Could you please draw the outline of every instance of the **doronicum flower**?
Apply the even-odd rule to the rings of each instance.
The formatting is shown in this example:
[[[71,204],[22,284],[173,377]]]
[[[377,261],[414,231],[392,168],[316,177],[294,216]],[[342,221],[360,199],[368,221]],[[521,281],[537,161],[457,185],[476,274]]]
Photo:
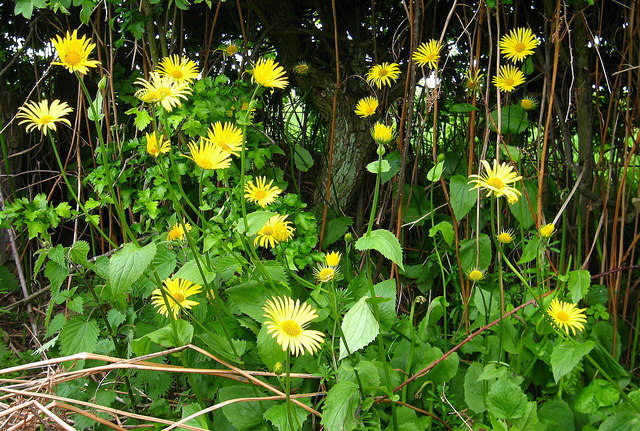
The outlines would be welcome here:
[[[394,136],[394,132],[392,127],[379,122],[376,122],[372,128],[371,134],[374,140],[380,145],[384,145],[388,143],[392,140]]]
[[[288,84],[288,80],[285,74],[284,68],[272,59],[267,59],[261,58],[256,63],[253,70],[253,81],[262,86],[272,88],[277,88],[284,89]]]
[[[466,274],[468,278],[469,279],[475,282],[480,281],[484,279],[485,275],[484,271],[482,271],[478,269],[473,269]]]
[[[308,73],[310,68],[309,67],[307,63],[303,62],[302,62],[300,63],[299,63],[293,67],[293,72],[299,75],[304,75]]]
[[[379,103],[377,99],[373,97],[366,97],[359,100],[354,111],[356,115],[364,118],[373,115],[378,107]]]
[[[185,222],[183,228],[183,224],[177,223],[170,227],[167,236],[167,241],[180,240],[184,239],[186,233],[192,230],[191,223]],[[186,227],[186,232],[185,231]]]
[[[221,169],[225,169],[229,167],[231,162],[231,158],[230,153],[226,152],[216,145],[206,140],[201,139],[198,143],[192,142],[187,145],[191,153],[191,156],[181,155],[192,160],[203,169],[209,169],[214,170]]]
[[[507,59],[515,62],[524,60],[528,56],[532,54],[534,49],[538,46],[540,42],[529,28],[518,28],[512,30],[501,38],[499,43],[500,51]]]
[[[74,110],[65,102],[61,102],[58,100],[53,100],[50,105],[46,99],[39,102],[28,102],[23,106],[18,108],[19,112],[15,117],[24,119],[19,124],[26,124],[26,131],[29,132],[35,129],[39,129],[46,136],[48,129],[56,131],[56,123],[62,123],[71,126],[70,120],[63,118]]]
[[[372,66],[369,71],[366,75],[367,82],[371,83],[380,88],[385,85],[391,85],[392,82],[398,79],[400,72],[399,65],[396,63],[390,63],[384,62],[383,64],[377,65]]]
[[[170,151],[171,146],[169,141],[164,139],[162,134],[159,138],[155,132],[151,133],[151,134],[147,133],[145,134],[146,140],[146,148],[148,153],[153,156],[157,158],[160,154],[164,154]]]
[[[169,76],[162,76],[156,72],[150,72],[150,80],[146,80],[142,78],[138,78],[134,83],[143,87],[135,93],[135,97],[146,103],[153,104],[160,103],[166,111],[170,112],[173,108],[181,105],[181,99],[187,99],[187,95],[192,94],[188,82],[179,82],[175,81]]]
[[[167,278],[163,283],[165,291],[164,297],[160,289],[155,289],[152,293],[152,304],[157,308],[159,313],[167,317],[177,318],[182,308],[186,309],[190,309],[194,306],[199,304],[197,301],[189,300],[189,297],[200,293],[202,287],[187,280],[177,278],[173,279]],[[166,306],[168,302],[169,307]]]
[[[305,349],[308,353],[313,354],[318,351],[325,335],[319,331],[306,329],[309,322],[318,317],[315,310],[312,307],[305,303],[300,304],[299,300],[294,301],[288,297],[276,297],[267,300],[263,308],[265,312],[264,316],[268,319],[265,323],[267,329],[267,333],[272,335],[284,351],[289,351],[292,355],[297,356],[304,353]]]
[[[493,77],[493,82],[496,87],[503,91],[510,92],[514,90],[518,86],[524,83],[525,81],[524,75],[522,71],[516,67],[511,65],[503,65],[505,66],[500,66],[499,73]]]
[[[314,275],[316,279],[320,282],[325,283],[330,281],[334,279],[338,272],[338,269],[334,266],[330,266],[323,264],[319,264],[314,270]]]
[[[223,52],[227,55],[233,55],[237,53],[238,52],[238,48],[237,46],[233,44],[228,44],[223,50]]]
[[[466,78],[465,85],[467,90],[471,91],[475,91],[480,89],[482,85],[482,81],[485,75],[478,70],[473,70],[469,69],[465,74]]]
[[[576,335],[576,330],[580,331],[584,330],[584,323],[586,323],[586,316],[584,313],[585,309],[580,309],[576,307],[576,304],[568,303],[561,301],[557,299],[553,299],[547,311],[547,313],[551,318],[554,324],[568,334]]]
[[[89,68],[94,68],[101,64],[96,60],[89,60],[89,56],[96,46],[96,45],[89,40],[84,35],[80,38],[77,37],[77,29],[71,34],[67,31],[64,38],[58,36],[51,40],[57,52],[60,62],[52,62],[53,65],[59,65],[63,66],[71,73],[77,72],[81,74],[86,74]]]
[[[195,62],[186,58],[174,55],[163,58],[156,70],[161,76],[167,76],[177,82],[191,82],[198,77],[199,71]]]
[[[526,110],[530,110],[535,109],[538,105],[538,99],[535,98],[530,96],[526,96],[521,99],[519,104],[522,108]]]
[[[540,236],[544,238],[548,238],[552,236],[555,232],[556,229],[554,223],[550,223],[540,227],[539,232]]]
[[[515,238],[513,229],[509,229],[507,230],[503,230],[499,233],[496,235],[497,241],[503,244],[509,244],[513,242]]]
[[[436,69],[438,66],[438,62],[440,58],[440,52],[443,46],[442,42],[438,41],[432,39],[431,41],[421,43],[413,55],[412,58],[418,66],[427,66],[431,69]]]
[[[207,140],[217,146],[223,151],[230,154],[237,155],[242,151],[243,137],[242,130],[233,124],[229,122],[224,123],[220,122],[215,122],[208,131]]]
[[[481,161],[485,169],[484,176],[476,175],[471,175],[470,178],[476,177],[467,183],[475,183],[475,185],[471,190],[478,188],[486,189],[488,192],[487,197],[492,195],[496,197],[506,196],[510,204],[518,201],[518,197],[522,193],[515,188],[509,185],[523,178],[515,173],[512,166],[506,163],[499,164],[494,160],[492,169],[486,160]]]
[[[282,190],[276,186],[272,186],[274,180],[272,180],[267,183],[266,177],[259,177],[255,178],[255,182],[250,181],[245,184],[245,194],[244,196],[248,201],[253,202],[263,208],[273,203],[282,192]]]
[[[261,229],[257,233],[257,235],[254,241],[254,245],[258,245],[266,248],[268,247],[273,248],[279,243],[287,241],[292,237],[295,230],[291,225],[291,222],[286,220],[289,215],[275,215],[269,219]]]
[[[326,265],[331,266],[338,266],[341,259],[341,253],[339,252],[333,252],[329,253],[325,253],[325,261]]]

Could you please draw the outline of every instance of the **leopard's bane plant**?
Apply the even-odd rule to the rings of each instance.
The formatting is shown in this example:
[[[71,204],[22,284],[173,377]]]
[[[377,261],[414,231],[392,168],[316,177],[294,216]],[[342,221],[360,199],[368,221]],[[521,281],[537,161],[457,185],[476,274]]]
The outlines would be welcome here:
[[[289,351],[293,356],[297,356],[307,351],[310,355],[318,351],[325,335],[319,331],[306,329],[309,323],[318,316],[315,310],[307,304],[287,297],[276,297],[267,300],[263,308],[267,320],[265,324],[267,328],[267,333],[272,335],[284,351]]]
[[[56,131],[56,123],[62,123],[71,126],[70,121],[65,117],[74,110],[65,102],[54,100],[50,103],[45,99],[38,103],[34,102],[29,102],[19,108],[19,112],[15,118],[23,119],[19,124],[26,124],[26,131],[30,132],[36,128],[46,136],[48,130]]]
[[[51,40],[55,48],[60,61],[52,62],[53,65],[60,65],[64,67],[71,73],[77,72],[81,74],[87,74],[90,68],[95,68],[101,64],[96,60],[90,60],[89,56],[95,48],[97,46],[89,40],[84,35],[78,39],[78,31],[74,29],[73,33],[66,32],[64,37],[57,36]]]

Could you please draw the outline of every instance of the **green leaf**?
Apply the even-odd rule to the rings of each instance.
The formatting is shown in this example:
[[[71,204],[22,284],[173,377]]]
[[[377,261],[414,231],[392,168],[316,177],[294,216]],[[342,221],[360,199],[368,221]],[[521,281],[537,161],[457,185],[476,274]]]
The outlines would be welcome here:
[[[33,11],[33,4],[31,0],[16,0],[15,2],[14,15],[21,15],[27,19],[31,19]]]
[[[576,303],[585,297],[587,294],[591,284],[591,277],[589,271],[585,270],[577,270],[569,272],[568,286],[571,296],[571,302]]]
[[[640,417],[637,413],[627,412],[622,412],[609,417],[602,423],[598,429],[598,431],[636,431],[640,429]]]
[[[474,111],[478,111],[477,107],[471,104],[467,103],[458,103],[450,106],[449,109],[450,112],[459,113],[466,113]]]
[[[314,161],[309,151],[300,145],[296,144],[294,147],[294,163],[297,169],[303,172],[307,172],[314,164]]]
[[[264,401],[262,402],[236,402],[222,407],[222,411],[227,420],[239,431],[268,430],[263,418],[266,411],[277,403],[273,401]],[[263,392],[253,386],[246,385],[242,386],[238,385],[221,388],[218,392],[219,401],[222,402],[234,399],[265,396]]]
[[[537,205],[537,185],[532,181],[526,180],[524,183],[527,193],[525,194],[523,185],[519,182],[515,184],[515,188],[523,194],[515,204],[506,204],[512,214],[520,224],[523,229],[529,229],[534,223],[534,215],[533,215]],[[530,207],[529,200],[531,201],[531,205]],[[529,199],[526,198],[528,194]]]
[[[451,247],[454,237],[454,233],[453,226],[448,221],[443,221],[429,229],[429,236],[433,238],[440,231],[446,243]]]
[[[65,356],[83,352],[87,352],[92,353],[97,344],[99,329],[97,323],[93,320],[87,320],[79,315],[70,319],[63,327],[59,337],[60,346],[60,353]]]
[[[385,173],[390,171],[391,167],[388,161],[383,159],[383,160],[379,161],[375,161],[370,163],[366,166],[366,169],[370,172],[374,174],[380,174]]]
[[[393,178],[400,170],[402,159],[402,154],[398,151],[394,151],[389,153],[385,160],[390,164],[390,170],[381,174],[381,184],[384,184]]]
[[[75,242],[71,247],[69,251],[71,260],[75,263],[84,267],[90,266],[87,256],[90,249],[89,244],[85,241],[81,240]]]
[[[215,273],[210,270],[206,265],[204,261],[200,260],[200,267],[199,269],[196,260],[191,260],[187,262],[175,273],[173,278],[181,278],[189,281],[193,283],[198,284],[204,287],[204,286],[212,281],[215,277]],[[205,283],[205,280],[203,279],[202,272],[207,279]],[[201,268],[202,274],[200,271]]]
[[[356,249],[361,251],[374,249],[380,252],[384,256],[396,264],[400,269],[404,269],[402,261],[402,249],[398,240],[390,231],[383,229],[378,229],[366,234],[359,238],[355,245]]]
[[[202,410],[204,408],[198,403],[194,403],[182,406],[181,415],[181,419],[188,417]],[[207,429],[208,425],[206,418],[206,414],[195,417],[184,424]],[[178,427],[177,429],[186,429],[184,428]]]
[[[87,118],[91,121],[100,121],[104,118],[104,114],[102,112],[103,97],[100,91],[98,91],[94,100],[91,105],[87,109]]]
[[[276,363],[284,364],[286,360],[286,353],[273,337],[272,335],[267,333],[267,327],[263,325],[262,326],[257,338],[257,345],[259,357],[270,370],[274,370]]]
[[[527,243],[524,248],[523,253],[520,259],[517,263],[522,264],[527,263],[533,260],[538,256],[540,245],[540,237],[534,235]]]
[[[427,174],[427,180],[434,182],[439,181],[443,171],[444,167],[444,161],[440,161],[429,170]]]
[[[240,284],[231,287],[226,290],[230,303],[243,313],[260,322],[264,320],[262,307],[266,299],[266,291],[264,285],[255,281],[250,281],[245,283]]]
[[[384,329],[389,329],[397,321],[396,316],[396,280],[390,279],[381,282],[375,285],[374,289],[376,296],[384,299],[384,301],[378,305],[379,309],[380,324],[382,325]]]
[[[476,242],[476,238],[467,239],[460,242],[460,257],[463,269],[466,272],[474,269],[485,270],[489,267],[492,259],[492,250],[490,238],[485,234],[480,234]]]
[[[467,370],[464,381],[464,395],[467,406],[473,411],[477,413],[482,413],[487,410],[487,409],[484,399],[484,383],[478,379],[483,369],[482,363],[474,362]]]
[[[265,420],[267,420],[273,424],[279,431],[288,431],[292,428],[289,425],[287,413],[287,407],[286,402],[281,404],[273,406],[266,411],[263,416]],[[295,428],[303,429],[302,425],[305,421],[309,413],[298,405],[291,403],[290,405]],[[303,403],[306,399],[300,399]]]
[[[502,133],[520,133],[527,129],[529,123],[526,112],[524,109],[516,105],[507,105],[501,108],[501,129]],[[497,130],[496,126],[498,123],[498,110],[491,111],[491,120],[489,120],[489,126],[490,130],[496,132]]]
[[[277,214],[273,212],[261,211],[256,211],[251,213],[247,214],[247,224],[248,228],[247,233],[248,236],[254,235],[265,225],[270,218]],[[245,232],[244,220],[241,217],[236,223],[236,231],[241,234]]]
[[[573,412],[567,403],[562,400],[557,399],[550,401],[543,404],[538,411],[538,417],[541,422],[546,425],[545,429],[551,431],[559,430],[568,431],[574,431],[575,429]]]
[[[367,301],[368,296],[363,296],[345,315],[341,325],[344,336],[340,343],[340,349],[339,360],[353,353],[371,343],[379,333],[379,324],[373,314]],[[347,351],[347,345],[349,350]]]
[[[349,431],[355,429],[358,423],[355,416],[359,402],[359,388],[357,384],[353,382],[344,381],[338,383],[329,390],[324,405],[321,423],[327,431]]]
[[[514,422],[513,430],[517,428],[520,431],[537,431],[540,429],[538,428],[539,420],[537,414],[537,406],[536,402],[528,402],[523,416]]]
[[[194,327],[188,322],[178,318],[175,323],[175,333],[173,327],[171,324],[147,334],[143,338],[147,338],[156,343],[166,348],[168,348],[185,345],[190,343],[193,337]]]
[[[340,217],[329,220],[325,228],[325,233],[322,244],[322,248],[326,248],[334,243],[344,236],[348,229],[353,223],[353,219],[346,217]]]
[[[514,419],[523,417],[527,404],[527,399],[521,388],[504,376],[494,383],[487,397],[487,406],[491,414],[498,419]]]
[[[450,188],[450,197],[452,209],[457,220],[462,219],[474,206],[477,200],[477,190],[471,191],[469,190],[468,179],[461,175],[455,175],[450,178],[449,186]]]
[[[114,253],[109,262],[109,277],[112,291],[114,296],[123,295],[128,293],[133,283],[138,280],[144,271],[149,265],[153,259],[156,253],[156,247],[155,243],[151,243],[144,247],[140,247],[130,243],[126,243],[122,249]]]
[[[141,131],[143,130],[151,123],[152,119],[151,115],[144,109],[133,108],[126,111],[125,114],[130,115],[135,115],[134,122],[137,129]]]
[[[620,394],[608,381],[601,379],[595,379],[585,388],[579,393],[574,402],[574,410],[577,412],[587,414],[594,414],[602,407],[606,407],[614,405],[619,400]]]
[[[589,340],[581,344],[575,345],[563,343],[555,346],[551,354],[551,364],[554,377],[556,384],[560,379],[561,377],[571,372],[584,356],[590,352],[595,346],[595,342]]]
[[[112,309],[108,311],[107,315],[107,319],[110,325],[114,330],[118,328],[126,319],[126,315],[123,313],[115,309]]]
[[[10,292],[19,290],[20,286],[18,281],[14,275],[6,266],[0,265],[0,292]]]

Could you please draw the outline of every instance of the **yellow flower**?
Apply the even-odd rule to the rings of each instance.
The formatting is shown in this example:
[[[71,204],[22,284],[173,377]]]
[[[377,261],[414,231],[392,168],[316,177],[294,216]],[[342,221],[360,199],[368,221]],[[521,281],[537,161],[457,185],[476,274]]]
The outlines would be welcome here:
[[[223,50],[225,54],[229,55],[233,55],[237,53],[238,52],[238,48],[237,46],[233,44],[230,44],[226,46],[224,50]]]
[[[273,180],[268,183],[266,177],[257,177],[254,182],[250,181],[245,184],[245,194],[244,196],[248,201],[253,202],[263,208],[273,203],[278,196],[282,193],[281,189],[275,186],[272,186]]]
[[[440,58],[440,52],[443,46],[442,42],[431,39],[430,41],[420,44],[416,51],[414,53],[412,57],[418,66],[423,66],[427,65],[431,69],[436,69]]]
[[[528,96],[524,96],[520,101],[520,105],[523,109],[527,110],[531,110],[536,108],[538,105],[538,101],[536,98]]]
[[[525,82],[524,73],[516,67],[511,65],[507,65],[500,67],[498,75],[493,77],[493,82],[495,86],[504,91],[511,92],[518,86]]]
[[[367,117],[373,115],[378,107],[379,103],[377,99],[373,97],[366,97],[359,100],[354,111],[356,115],[363,117]]]
[[[293,67],[294,74],[295,73],[300,75],[304,75],[308,73],[310,68],[309,67],[307,63],[303,62],[301,62]]]
[[[164,154],[170,151],[170,143],[168,140],[164,140],[163,134],[159,139],[155,131],[151,134],[147,133],[145,135],[146,139],[146,143],[147,152],[151,155],[157,158],[160,154]]]
[[[471,280],[476,282],[484,279],[485,275],[484,271],[482,271],[478,269],[473,269],[467,273],[467,277]]]
[[[286,220],[289,215],[277,215],[268,219],[264,226],[258,231],[254,243],[255,245],[259,245],[263,247],[268,247],[272,248],[281,242],[284,242],[288,240],[293,236],[294,228],[290,226],[291,222]]]
[[[372,66],[369,71],[366,75],[367,82],[372,83],[380,88],[384,85],[391,85],[392,82],[398,79],[400,72],[399,65],[396,63],[389,63],[385,62],[381,64]]]
[[[206,140],[200,140],[197,144],[194,142],[189,143],[188,146],[192,156],[181,155],[192,160],[203,169],[225,169],[229,167],[231,162],[230,153],[227,153],[218,146]]]
[[[371,134],[373,138],[379,145],[383,145],[388,143],[392,140],[394,136],[394,132],[392,127],[386,125],[379,122],[376,122],[372,128]]]
[[[534,49],[538,46],[540,42],[529,28],[518,28],[511,30],[510,33],[502,37],[499,44],[501,53],[508,59],[515,62],[520,61],[532,54]]]
[[[314,270],[314,275],[316,279],[320,282],[325,283],[333,280],[338,272],[337,268],[333,266],[328,266],[323,264],[319,264]]]
[[[49,106],[48,100],[43,100],[39,103],[35,102],[28,102],[23,106],[18,108],[19,112],[15,118],[25,118],[18,124],[27,124],[26,129],[27,133],[38,128],[46,136],[48,129],[56,131],[56,123],[59,122],[71,126],[70,120],[63,118],[74,110],[65,102],[61,102],[58,100],[53,100]]]
[[[201,292],[202,286],[180,278],[172,279],[167,278],[163,282],[167,301],[165,302],[165,298],[160,289],[155,289],[152,293],[152,304],[157,308],[159,313],[165,316],[171,315],[172,318],[176,318],[180,312],[181,308],[188,309],[199,304],[197,301],[186,299]],[[169,309],[166,307],[168,301]]]
[[[134,83],[143,87],[135,93],[135,97],[146,103],[153,104],[160,103],[166,111],[170,112],[173,108],[181,105],[181,99],[187,99],[187,95],[191,94],[191,90],[187,82],[179,82],[175,81],[169,76],[162,76],[156,72],[150,72],[150,80],[146,80],[142,78],[138,78]]]
[[[514,239],[514,234],[513,229],[509,229],[507,230],[503,230],[495,236],[500,243],[506,244],[509,244],[513,242],[515,238]]]
[[[208,131],[207,141],[215,145],[225,152],[230,154],[237,155],[242,151],[243,137],[242,130],[230,122],[223,123],[219,122],[215,122]]]
[[[175,55],[164,57],[157,68],[156,72],[163,76],[167,76],[177,82],[191,82],[198,77],[199,71],[195,62],[186,58]]]
[[[266,314],[263,316],[268,319],[265,323],[267,329],[267,333],[272,335],[285,352],[289,350],[292,355],[297,356],[304,353],[305,349],[308,353],[313,354],[318,351],[324,338],[324,334],[318,331],[305,329],[310,321],[318,317],[315,310],[312,307],[305,303],[300,304],[299,299],[294,302],[291,298],[285,297],[277,297],[267,300],[263,308]]]
[[[272,59],[267,59],[261,58],[256,63],[253,70],[253,81],[264,87],[284,89],[288,84],[288,80],[285,74],[284,68]]]
[[[484,74],[477,70],[473,70],[469,69],[465,74],[466,78],[466,83],[465,83],[467,90],[472,91],[480,89],[482,82],[483,77],[484,79]]]
[[[76,30],[71,34],[67,31],[64,38],[58,36],[51,40],[57,52],[60,62],[52,62],[53,65],[60,65],[65,67],[68,71],[72,73],[76,71],[81,74],[86,74],[89,68],[96,68],[101,62],[94,60],[89,60],[88,57],[95,48],[97,46],[84,36],[78,39]]]
[[[476,175],[472,175],[469,177],[476,177],[467,183],[475,183],[475,185],[471,190],[478,188],[483,188],[488,190],[487,197],[492,195],[496,197],[506,196],[510,204],[518,201],[518,196],[522,194],[515,188],[508,185],[522,179],[522,177],[513,172],[513,167],[506,163],[499,164],[494,159],[493,168],[490,167],[487,161],[483,160],[481,162],[485,169],[484,176]]]
[[[325,254],[325,261],[326,265],[331,266],[338,266],[341,258],[341,253],[339,252],[333,252]]]
[[[192,227],[189,222],[185,222],[183,227],[182,223],[177,223],[172,226],[169,231],[167,237],[167,241],[178,240],[182,240],[185,235],[185,227],[187,232],[192,231]]]
[[[557,299],[553,299],[547,311],[553,322],[557,326],[568,334],[572,333],[574,335],[576,334],[576,330],[580,331],[584,330],[584,323],[586,323],[586,317],[584,313],[585,309],[580,309],[576,307],[576,304],[568,303],[561,301]]]
[[[548,238],[552,236],[555,232],[555,225],[552,223],[550,223],[540,227],[539,232],[542,238]]]

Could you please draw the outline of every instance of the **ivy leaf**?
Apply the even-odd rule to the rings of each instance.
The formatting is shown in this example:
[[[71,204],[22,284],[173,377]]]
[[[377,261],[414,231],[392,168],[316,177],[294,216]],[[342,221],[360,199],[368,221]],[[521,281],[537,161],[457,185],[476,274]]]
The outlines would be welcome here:
[[[344,381],[338,383],[329,390],[324,405],[321,424],[322,423],[327,431],[349,431],[355,429],[357,422],[355,414],[358,407],[359,393],[359,387],[355,382]]]
[[[120,250],[114,253],[109,262],[109,276],[113,296],[123,295],[127,293],[134,282],[138,280],[144,271],[149,265],[153,259],[156,253],[156,247],[155,243],[151,243],[144,247],[140,247],[130,243],[128,243]]]
[[[379,324],[372,312],[367,301],[368,296],[363,296],[344,316],[341,327],[345,339],[341,339],[339,360],[340,360],[371,343],[379,333]]]
[[[359,238],[355,245],[356,249],[361,251],[374,249],[380,252],[384,256],[396,264],[400,269],[404,270],[402,259],[402,249],[398,240],[390,231],[383,229],[378,229],[366,234]]]
[[[581,344],[573,345],[564,343],[555,346],[551,354],[551,365],[555,381],[557,384],[561,377],[571,372],[584,356],[590,352],[595,347],[595,343],[591,339]]]
[[[61,347],[60,351],[62,355],[71,355],[76,353],[87,352],[91,353],[97,344],[99,329],[97,323],[93,320],[86,320],[80,315],[69,320],[63,327],[59,337],[59,341]]]

